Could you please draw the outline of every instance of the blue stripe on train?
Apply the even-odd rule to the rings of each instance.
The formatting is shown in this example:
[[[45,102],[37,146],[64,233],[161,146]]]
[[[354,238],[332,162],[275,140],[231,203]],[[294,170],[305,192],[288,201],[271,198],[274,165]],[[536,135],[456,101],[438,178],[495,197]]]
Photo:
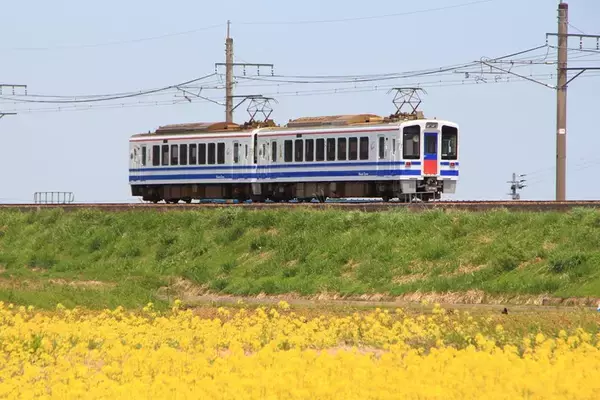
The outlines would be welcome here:
[[[444,166],[449,166],[451,162],[445,161],[443,161],[439,163],[441,164],[439,165]],[[455,166],[459,166],[459,162],[455,161],[454,162]]]
[[[234,173],[212,174],[184,174],[162,175],[144,175],[142,176],[130,175],[130,181],[180,180],[229,179],[253,179],[251,178],[263,179],[325,177],[361,177],[365,176],[382,177],[393,175],[412,176],[417,176],[421,175],[421,170],[391,170],[387,171],[383,170],[371,170],[367,171],[319,171],[277,172],[253,173]]]
[[[459,171],[457,170],[441,170],[440,173],[441,176],[459,176]]]
[[[296,163],[274,164],[256,166],[258,165],[248,165],[244,166],[236,165],[216,165],[190,166],[166,167],[156,167],[133,169],[129,169],[129,172],[171,171],[205,170],[238,170],[264,168],[278,169],[301,168],[339,167],[351,167],[374,166],[380,166],[384,167],[395,166],[405,166],[404,160],[399,162],[340,162],[318,163]],[[421,166],[421,161],[410,161],[413,166]]]

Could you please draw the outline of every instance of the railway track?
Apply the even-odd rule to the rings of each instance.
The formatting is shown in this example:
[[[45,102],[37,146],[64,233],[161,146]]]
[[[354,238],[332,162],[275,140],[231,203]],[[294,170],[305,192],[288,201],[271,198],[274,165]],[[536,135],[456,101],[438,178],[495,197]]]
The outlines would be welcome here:
[[[567,211],[577,208],[600,208],[600,201],[568,201],[564,202],[548,201],[440,201],[427,203],[390,203],[376,202],[369,203],[359,202],[304,203],[266,203],[244,204],[218,203],[174,204],[126,203],[83,203],[61,204],[0,204],[0,209],[9,209],[23,211],[35,211],[47,209],[61,209],[67,211],[74,211],[84,209],[95,209],[107,211],[136,211],[140,210],[167,211],[230,208],[253,210],[297,209],[302,210],[343,210],[369,212],[385,211],[403,209],[411,211],[444,210],[487,211],[498,209],[505,209],[511,211],[530,211],[534,212],[549,211]]]

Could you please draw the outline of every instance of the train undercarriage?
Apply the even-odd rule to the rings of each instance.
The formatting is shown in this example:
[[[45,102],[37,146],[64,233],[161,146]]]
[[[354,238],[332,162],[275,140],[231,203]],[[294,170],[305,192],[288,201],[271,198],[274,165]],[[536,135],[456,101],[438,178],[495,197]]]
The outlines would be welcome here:
[[[417,199],[421,201],[431,201],[440,199],[443,191],[453,193],[456,185],[456,181],[442,181],[435,178],[427,178],[423,180],[397,181],[343,182],[270,183],[212,184],[149,185],[132,185],[132,195],[142,197],[144,201],[156,203],[163,201],[174,204],[181,202],[190,203],[195,200],[235,200],[242,202],[249,200],[260,203],[268,201],[278,202],[297,201],[315,201],[323,202],[329,199],[366,198],[382,198],[385,202],[396,198],[400,201],[409,202]]]

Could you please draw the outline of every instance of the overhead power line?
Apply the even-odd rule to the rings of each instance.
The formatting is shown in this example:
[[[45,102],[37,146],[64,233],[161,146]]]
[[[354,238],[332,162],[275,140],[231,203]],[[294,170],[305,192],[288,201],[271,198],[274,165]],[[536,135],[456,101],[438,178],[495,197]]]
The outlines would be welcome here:
[[[222,28],[226,25],[222,23],[183,31],[151,36],[124,40],[95,43],[64,45],[2,48],[1,51],[38,51],[69,50],[105,47],[140,43],[159,40],[180,36],[188,35],[217,28]],[[348,22],[388,18],[406,16],[447,10],[471,6],[498,1],[499,0],[479,0],[469,2],[440,7],[397,13],[379,15],[333,19],[290,21],[242,21],[237,23],[237,25],[293,25],[316,24]]]
[[[22,47],[4,48],[3,51],[38,51],[61,50],[94,48],[130,44],[146,42],[151,41],[192,34],[199,32],[213,29],[223,27],[224,23],[218,24],[185,31],[176,32],[155,36],[146,37],[127,40],[88,44],[70,45],[62,45],[43,47]]]
[[[173,85],[166,86],[161,88],[137,92],[118,96],[108,97],[91,98],[76,100],[36,100],[20,98],[0,97],[1,99],[24,103],[35,103],[58,104],[86,103],[107,101],[124,99],[152,94],[176,88],[204,80],[215,75],[214,73],[198,78]]]
[[[388,18],[412,15],[453,9],[471,6],[480,4],[493,2],[498,0],[480,0],[446,6],[398,13],[394,13],[379,15],[333,19],[310,20],[284,21],[269,21],[247,22],[237,22],[236,25],[294,25],[319,24],[349,22]]]

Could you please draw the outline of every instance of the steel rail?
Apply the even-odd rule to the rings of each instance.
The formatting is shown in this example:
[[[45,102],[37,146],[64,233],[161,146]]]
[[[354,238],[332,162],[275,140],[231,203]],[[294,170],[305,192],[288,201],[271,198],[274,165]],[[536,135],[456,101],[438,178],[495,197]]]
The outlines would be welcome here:
[[[415,203],[374,202],[368,203],[363,202],[349,203],[344,202],[324,203],[259,203],[243,204],[221,203],[169,204],[135,203],[82,203],[60,204],[0,204],[0,208],[5,210],[34,211],[49,209],[61,209],[67,211],[73,211],[85,209],[94,209],[106,211],[132,211],[145,210],[160,211],[197,210],[229,208],[252,210],[341,210],[371,212],[399,210],[407,210],[415,212],[433,210],[489,211],[496,209],[503,209],[511,211],[528,211],[532,212],[555,211],[567,211],[577,208],[600,208],[600,201],[567,201],[563,202],[551,201],[436,201],[438,202]]]

